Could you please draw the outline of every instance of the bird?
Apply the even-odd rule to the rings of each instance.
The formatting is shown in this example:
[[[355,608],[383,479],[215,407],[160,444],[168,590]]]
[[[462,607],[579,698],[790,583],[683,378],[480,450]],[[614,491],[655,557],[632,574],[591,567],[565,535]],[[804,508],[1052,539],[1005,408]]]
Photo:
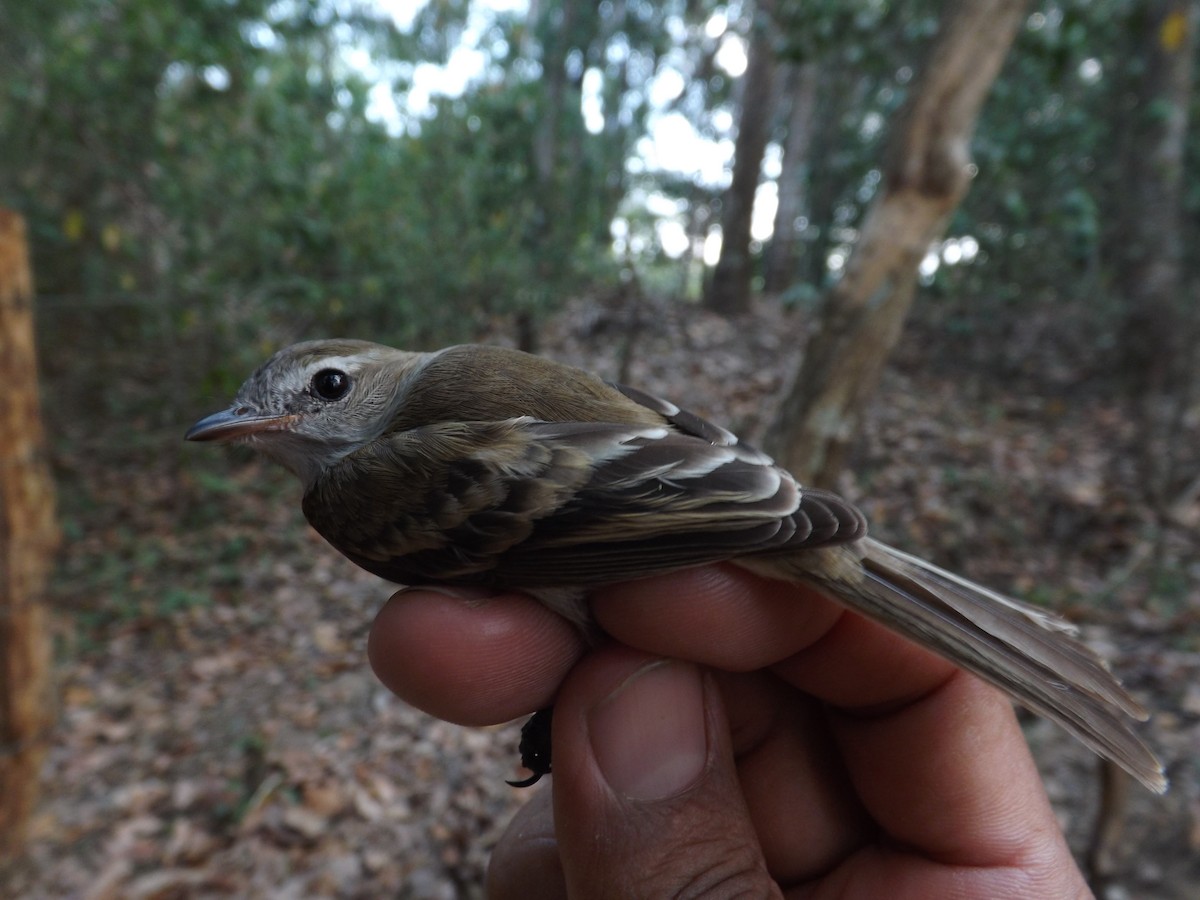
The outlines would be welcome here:
[[[1053,721],[1156,793],[1167,789],[1163,766],[1135,728],[1149,713],[1118,681],[1102,658],[1078,638],[1075,627],[1052,612],[989,589],[868,536],[866,518],[854,505],[829,491],[804,487],[770,458],[728,431],[666,400],[544,357],[498,346],[467,343],[429,352],[404,351],[364,340],[330,339],[297,343],[276,352],[245,381],[228,407],[194,423],[185,440],[245,443],[297,475],[303,486],[302,512],[315,531],[349,560],[377,576],[403,585],[470,585],[526,592],[591,635],[597,631],[587,604],[588,590],[603,585],[724,561],[775,579],[806,584],[998,687],[1016,702]],[[546,722],[530,722],[527,731],[534,778],[549,770]]]

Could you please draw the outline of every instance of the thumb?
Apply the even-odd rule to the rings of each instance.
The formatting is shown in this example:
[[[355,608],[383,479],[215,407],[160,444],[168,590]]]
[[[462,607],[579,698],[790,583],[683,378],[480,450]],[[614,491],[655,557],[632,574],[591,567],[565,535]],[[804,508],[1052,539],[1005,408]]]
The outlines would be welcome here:
[[[723,706],[712,676],[690,663],[659,658],[616,644],[598,649],[575,668],[560,692],[555,709],[553,790],[555,831],[567,889],[571,897],[758,896],[779,892],[771,881],[738,783]]]

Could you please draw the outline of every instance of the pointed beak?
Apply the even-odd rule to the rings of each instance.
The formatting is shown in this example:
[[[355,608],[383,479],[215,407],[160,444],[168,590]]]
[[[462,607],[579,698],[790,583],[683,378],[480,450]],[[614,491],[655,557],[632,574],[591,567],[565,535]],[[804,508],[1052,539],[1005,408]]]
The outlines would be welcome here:
[[[245,406],[236,406],[210,415],[196,422],[185,434],[185,440],[194,441],[212,441],[225,442],[246,436],[267,432],[287,430],[298,417],[294,414],[284,415],[262,415]]]

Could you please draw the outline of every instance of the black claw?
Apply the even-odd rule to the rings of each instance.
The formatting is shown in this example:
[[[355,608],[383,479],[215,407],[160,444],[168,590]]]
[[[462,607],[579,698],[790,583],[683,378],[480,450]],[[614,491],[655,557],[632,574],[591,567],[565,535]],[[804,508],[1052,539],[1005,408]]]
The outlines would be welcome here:
[[[515,788],[524,788],[529,787],[537,783],[542,778],[544,773],[537,772],[525,779],[517,780],[506,780],[506,784]]]
[[[553,708],[549,707],[536,712],[522,727],[519,748],[521,765],[533,773],[529,778],[517,781],[507,780],[508,785],[520,788],[531,786],[539,781],[544,775],[551,774],[551,729]]]

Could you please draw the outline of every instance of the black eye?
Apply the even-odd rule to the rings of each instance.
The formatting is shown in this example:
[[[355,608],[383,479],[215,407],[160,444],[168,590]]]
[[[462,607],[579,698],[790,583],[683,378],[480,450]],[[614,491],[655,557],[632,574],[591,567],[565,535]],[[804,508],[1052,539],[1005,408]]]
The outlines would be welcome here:
[[[320,398],[329,401],[335,401],[343,398],[350,389],[351,381],[349,376],[344,372],[334,369],[325,369],[318,371],[311,379],[311,390]]]

